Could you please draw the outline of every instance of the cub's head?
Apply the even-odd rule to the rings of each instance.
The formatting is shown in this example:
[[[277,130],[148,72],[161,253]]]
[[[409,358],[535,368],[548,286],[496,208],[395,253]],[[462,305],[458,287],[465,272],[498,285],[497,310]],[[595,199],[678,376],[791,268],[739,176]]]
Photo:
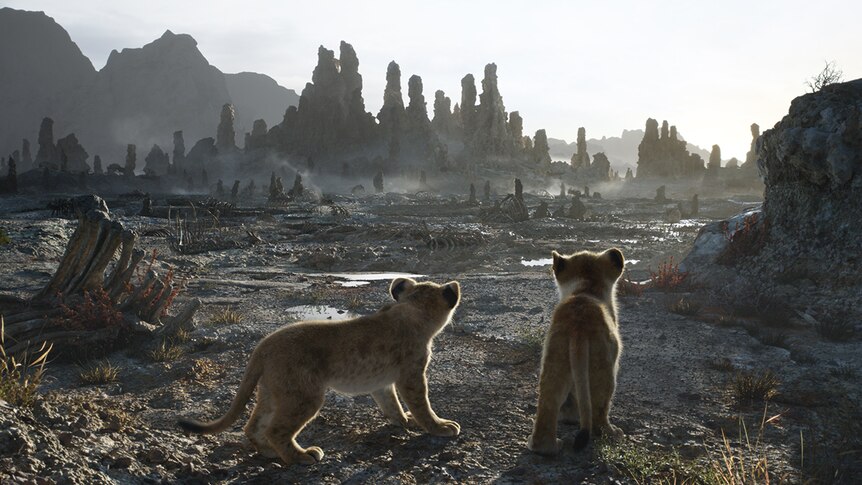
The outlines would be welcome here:
[[[587,292],[603,298],[611,295],[614,285],[623,272],[624,264],[624,257],[620,249],[612,248],[600,253],[585,251],[578,252],[568,256],[562,255],[555,251],[552,252],[554,277],[561,297],[566,297],[576,292]]]
[[[409,278],[397,278],[390,284],[390,293],[395,300],[400,303],[406,303],[421,306],[432,315],[441,315],[448,314],[453,311],[460,301],[460,285],[456,280],[442,285],[431,282],[418,282]]]

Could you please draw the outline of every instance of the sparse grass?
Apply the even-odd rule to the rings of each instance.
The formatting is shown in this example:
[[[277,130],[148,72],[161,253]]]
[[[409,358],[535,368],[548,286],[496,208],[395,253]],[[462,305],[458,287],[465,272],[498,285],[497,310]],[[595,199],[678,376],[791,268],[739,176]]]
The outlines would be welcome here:
[[[855,335],[855,326],[850,319],[830,319],[819,323],[816,327],[817,332],[823,337],[828,340],[836,342],[845,342],[852,339]]]
[[[28,351],[19,359],[11,355],[7,355],[5,348],[5,321],[0,315],[0,399],[16,406],[28,407],[34,404],[38,396],[37,392],[41,382],[48,356],[54,346],[43,342],[38,350],[32,356]]]
[[[353,310],[357,310],[363,308],[364,304],[361,297],[358,295],[353,295],[348,301],[346,305],[348,309]]]
[[[324,300],[326,295],[325,291],[321,288],[317,288],[309,293],[307,295],[311,305],[319,305]]]
[[[174,341],[180,343],[186,343],[190,341],[191,337],[191,331],[186,328],[180,328],[173,334]]]
[[[210,325],[225,324],[237,324],[242,322],[243,318],[242,314],[234,310],[230,306],[216,311],[209,320]]]
[[[87,385],[102,385],[116,382],[118,380],[121,368],[114,365],[108,360],[102,360],[82,367],[79,373],[79,378],[82,384]]]
[[[738,405],[749,405],[755,402],[767,402],[778,394],[779,379],[771,370],[767,370],[760,373],[750,372],[741,372],[736,374],[731,382],[731,392]]]
[[[780,414],[767,419],[767,409],[764,407],[764,413],[754,443],[752,443],[744,420],[740,417],[739,436],[739,446],[734,446],[727,437],[724,430],[722,430],[722,446],[719,456],[710,455],[710,467],[713,473],[714,483],[725,485],[769,484],[773,478],[770,474],[768,457],[763,442],[763,435],[766,425],[780,417]],[[773,477],[777,483],[784,483],[790,477]]]
[[[106,408],[99,411],[100,418],[104,421],[106,429],[113,432],[123,432],[132,430],[137,419],[134,415],[122,409]]]
[[[537,353],[541,353],[544,343],[545,333],[543,328],[539,326],[522,326],[517,331],[517,337],[519,342],[532,351]]]
[[[702,306],[699,302],[690,299],[682,298],[669,305],[669,310],[674,313],[686,316],[695,316],[700,314]]]
[[[672,255],[669,259],[659,264],[658,271],[654,273],[651,268],[647,268],[650,274],[650,281],[652,286],[666,291],[671,291],[676,289],[684,283],[688,276],[688,272],[681,272],[679,269],[679,263],[675,264]]]
[[[184,355],[184,350],[172,340],[163,340],[154,350],[150,351],[149,355],[154,362],[171,362],[178,359]]]
[[[718,483],[714,472],[709,468],[694,461],[685,460],[675,450],[667,451],[646,446],[626,440],[615,442],[604,439],[598,439],[595,445],[596,455],[598,459],[605,463],[615,471],[638,484],[709,484]]]
[[[0,246],[7,245],[11,243],[12,242],[5,229],[1,228],[0,229]]]
[[[715,320],[715,324],[721,327],[736,327],[741,325],[740,321],[736,318],[732,316],[726,315],[721,315]]]

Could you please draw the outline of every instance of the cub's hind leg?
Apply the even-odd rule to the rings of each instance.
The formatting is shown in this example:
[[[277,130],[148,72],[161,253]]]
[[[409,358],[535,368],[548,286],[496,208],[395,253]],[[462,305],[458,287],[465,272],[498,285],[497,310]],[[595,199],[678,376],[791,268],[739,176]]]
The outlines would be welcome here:
[[[274,458],[278,456],[276,452],[270,445],[266,435],[266,431],[271,424],[273,416],[272,401],[268,390],[261,383],[258,388],[257,397],[257,401],[248,422],[244,428],[244,432],[259,453],[269,458]]]
[[[406,427],[411,423],[415,421],[412,417],[407,415],[404,411],[398,398],[394,384],[373,392],[372,396],[384,415],[393,424]]]
[[[605,371],[600,374],[599,379],[594,379],[591,383],[591,397],[593,414],[592,421],[592,428],[598,437],[603,435],[615,440],[622,438],[624,434],[621,429],[611,423],[609,419],[609,415],[615,390],[615,376],[613,370],[613,366],[609,366]]]
[[[538,404],[533,430],[527,445],[530,450],[538,454],[547,455],[555,455],[560,449],[562,442],[557,436],[557,422],[561,407],[569,394],[572,386],[571,372],[567,352],[567,346],[561,346],[559,342],[550,341],[546,346],[540,375]]]
[[[316,417],[324,402],[324,390],[318,390],[314,392],[295,392],[285,395],[273,405],[274,412],[271,423],[265,434],[269,444],[273,447],[285,464],[299,463],[309,465],[321,460],[324,454],[322,449],[316,446],[303,448],[296,442],[296,437],[308,423]]]

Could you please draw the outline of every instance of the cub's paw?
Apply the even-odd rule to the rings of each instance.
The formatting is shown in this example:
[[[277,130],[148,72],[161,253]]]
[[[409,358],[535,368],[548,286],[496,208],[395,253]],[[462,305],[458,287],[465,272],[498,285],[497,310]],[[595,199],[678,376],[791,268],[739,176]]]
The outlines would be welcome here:
[[[563,442],[561,439],[554,438],[553,441],[549,440],[537,440],[531,435],[526,446],[534,453],[545,456],[552,456],[557,455],[562,446]]]
[[[609,423],[601,428],[602,432],[602,436],[613,441],[618,441],[622,439],[626,434],[618,427]]]
[[[410,411],[406,411],[405,413],[406,421],[403,425],[404,427],[411,428],[419,427],[418,423]]]
[[[460,426],[457,422],[449,420],[441,420],[429,431],[432,435],[438,436],[453,437],[459,435],[460,431]]]
[[[306,465],[311,465],[321,461],[324,455],[323,450],[319,447],[315,446],[311,446],[306,448],[303,453],[299,453],[299,455],[297,458],[297,462]]]

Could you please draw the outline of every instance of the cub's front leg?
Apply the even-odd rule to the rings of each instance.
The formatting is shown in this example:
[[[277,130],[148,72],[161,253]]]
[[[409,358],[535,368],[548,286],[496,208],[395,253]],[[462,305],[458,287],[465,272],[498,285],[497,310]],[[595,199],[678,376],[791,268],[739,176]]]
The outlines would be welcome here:
[[[405,427],[415,424],[415,421],[409,413],[405,414],[397,395],[395,385],[393,384],[376,391],[371,394],[373,398],[378,405],[385,417],[393,424]]]
[[[422,366],[405,373],[396,384],[397,390],[406,403],[412,416],[419,425],[430,434],[441,436],[457,436],[460,432],[460,425],[454,421],[439,418],[432,409],[428,397],[428,388],[426,374],[427,363]]]

